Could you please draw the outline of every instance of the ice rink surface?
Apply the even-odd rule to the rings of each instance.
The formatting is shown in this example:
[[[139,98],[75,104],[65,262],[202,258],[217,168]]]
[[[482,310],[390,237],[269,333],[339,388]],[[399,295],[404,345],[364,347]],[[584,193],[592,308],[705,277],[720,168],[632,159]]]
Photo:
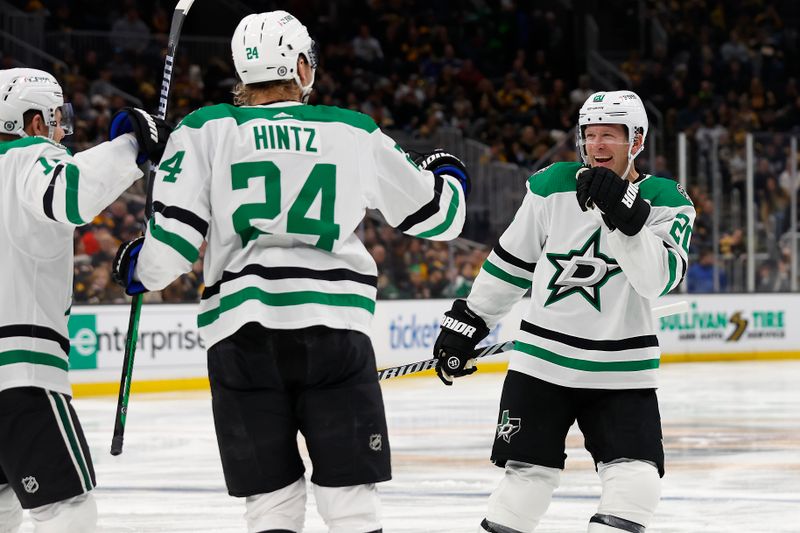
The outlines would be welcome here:
[[[662,366],[660,395],[667,462],[662,501],[649,532],[758,533],[800,532],[800,361],[671,364]],[[243,501],[226,495],[212,424],[209,392],[162,394],[142,394],[131,397],[124,452],[120,457],[109,456],[116,398],[78,399],[74,401],[91,446],[98,480],[99,531],[111,533],[136,532],[245,532]],[[447,388],[434,377],[394,379],[383,383],[392,446],[394,479],[381,485],[385,533],[429,532],[475,532],[484,512],[487,498],[503,472],[488,461],[494,431],[503,374],[476,374]],[[537,532],[582,532],[596,508],[600,486],[581,436],[574,425],[568,438],[568,463],[551,506]],[[327,531],[309,494],[306,533],[320,533]],[[32,527],[27,520],[21,531],[31,533]]]

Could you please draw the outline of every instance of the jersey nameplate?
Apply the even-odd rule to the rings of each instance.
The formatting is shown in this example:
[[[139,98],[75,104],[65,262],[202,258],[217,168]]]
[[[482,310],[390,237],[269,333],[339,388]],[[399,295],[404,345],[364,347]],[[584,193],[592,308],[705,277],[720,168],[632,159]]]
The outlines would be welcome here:
[[[315,128],[308,127],[274,124],[267,125],[255,125],[252,129],[255,149],[271,151],[290,151],[316,155],[321,151],[320,138]]]

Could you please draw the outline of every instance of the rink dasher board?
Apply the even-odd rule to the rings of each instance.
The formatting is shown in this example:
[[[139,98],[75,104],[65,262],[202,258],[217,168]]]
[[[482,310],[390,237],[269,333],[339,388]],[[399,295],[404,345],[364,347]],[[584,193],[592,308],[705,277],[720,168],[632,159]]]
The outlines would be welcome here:
[[[677,362],[768,359],[800,359],[800,299],[790,294],[727,294],[723,295],[672,295],[657,299],[655,306],[686,300],[690,306],[688,312],[657,319],[658,336],[662,351],[662,362]],[[208,388],[206,369],[206,347],[196,325],[197,304],[144,304],[141,316],[133,392]],[[71,378],[76,396],[116,393],[127,325],[128,309],[126,305],[110,306],[74,306],[69,321]],[[430,358],[443,312],[450,308],[452,300],[382,300],[377,302],[372,327],[372,337],[378,369]],[[494,328],[483,344],[489,345],[513,338],[528,302],[523,300]],[[480,364],[482,371],[505,371],[508,353],[493,356]]]

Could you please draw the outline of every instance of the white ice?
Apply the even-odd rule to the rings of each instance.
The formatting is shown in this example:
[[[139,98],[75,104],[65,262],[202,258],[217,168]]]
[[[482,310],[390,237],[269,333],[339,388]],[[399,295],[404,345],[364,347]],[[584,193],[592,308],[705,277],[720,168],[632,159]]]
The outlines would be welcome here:
[[[800,532],[800,361],[668,364],[661,368],[660,398],[667,460],[663,497],[649,532],[758,533]],[[93,454],[98,481],[99,532],[244,532],[243,502],[226,494],[212,423],[209,392],[134,395],[131,400],[123,455],[114,458],[109,453],[116,399],[75,399]],[[434,377],[393,379],[383,383],[390,432],[394,479],[381,485],[384,530],[388,533],[425,532],[474,532],[483,515],[487,498],[503,472],[488,462],[494,431],[503,374],[477,374],[447,388]],[[576,426],[568,437],[568,461],[560,486],[538,532],[582,532],[597,503],[600,486]],[[327,531],[310,496],[305,532],[312,533]],[[27,520],[22,532],[33,531]]]

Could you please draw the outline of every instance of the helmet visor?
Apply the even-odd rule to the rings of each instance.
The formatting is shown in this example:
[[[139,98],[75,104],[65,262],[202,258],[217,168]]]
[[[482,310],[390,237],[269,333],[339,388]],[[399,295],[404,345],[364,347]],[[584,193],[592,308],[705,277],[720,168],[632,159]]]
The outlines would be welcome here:
[[[66,103],[57,108],[60,113],[60,126],[64,132],[65,136],[71,135],[74,131],[75,117],[71,103]]]

